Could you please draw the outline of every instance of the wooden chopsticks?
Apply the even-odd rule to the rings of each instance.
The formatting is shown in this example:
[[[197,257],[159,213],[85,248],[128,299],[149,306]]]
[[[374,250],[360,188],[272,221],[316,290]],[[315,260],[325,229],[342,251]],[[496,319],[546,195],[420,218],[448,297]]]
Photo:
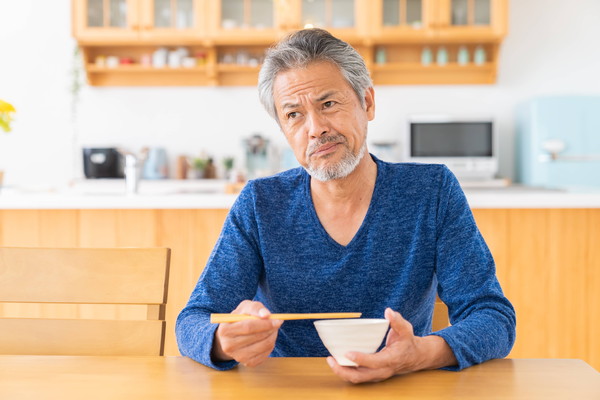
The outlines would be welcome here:
[[[315,319],[328,319],[351,318],[359,318],[363,313],[297,313],[295,314],[291,313],[285,314],[279,313],[281,314],[270,314],[269,319],[288,320]],[[259,319],[258,317],[245,314],[224,314],[212,313],[210,319],[210,323],[225,323],[236,322],[251,319]]]

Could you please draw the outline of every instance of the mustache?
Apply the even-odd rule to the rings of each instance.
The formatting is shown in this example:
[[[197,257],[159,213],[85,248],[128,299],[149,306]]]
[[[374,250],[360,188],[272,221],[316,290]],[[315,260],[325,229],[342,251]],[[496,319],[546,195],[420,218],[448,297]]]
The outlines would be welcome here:
[[[342,135],[338,134],[332,135],[326,135],[318,139],[314,142],[308,147],[306,152],[306,156],[309,157],[315,152],[323,145],[329,143],[342,143],[346,142],[346,138]]]

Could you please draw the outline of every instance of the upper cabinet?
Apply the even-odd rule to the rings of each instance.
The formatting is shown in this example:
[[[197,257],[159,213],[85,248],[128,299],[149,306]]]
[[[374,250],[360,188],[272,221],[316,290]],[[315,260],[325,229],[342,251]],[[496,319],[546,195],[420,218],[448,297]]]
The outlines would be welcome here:
[[[381,84],[488,84],[496,82],[500,44],[507,31],[507,0],[379,0],[374,2],[371,16],[371,30],[369,35],[374,51],[367,60],[374,82]]]
[[[280,35],[284,29],[285,23],[285,17],[278,6],[281,1],[273,0],[212,0],[208,2],[207,13],[209,21],[210,37],[217,42],[242,43],[247,42],[260,43],[269,42]]]
[[[157,41],[178,44],[197,40],[206,34],[204,19],[204,0],[73,0],[73,27],[74,35],[81,44],[111,44],[151,42]]]
[[[369,2],[358,0],[297,0],[296,5],[296,12],[293,13],[293,20],[292,29],[312,28],[313,27],[326,29],[334,35],[350,42],[356,42],[365,38],[368,34],[368,20],[369,8],[372,4]]]
[[[499,40],[505,36],[507,32],[507,19],[508,5],[506,0],[437,0],[437,13],[432,16],[432,27],[435,29],[441,40],[470,41],[480,41]]]
[[[507,26],[507,0],[377,0],[372,2],[373,6],[371,17],[371,35],[379,40],[411,41],[418,40],[435,40],[439,41],[456,40],[485,41],[494,39],[499,40],[506,34]]]
[[[92,85],[255,85],[265,50],[285,35],[298,29],[316,27],[326,29],[336,36],[352,44],[365,59],[375,84],[486,84],[495,83],[500,44],[507,32],[508,0],[73,0],[73,32],[83,51],[88,79]]]
[[[217,43],[230,43],[233,39],[236,43],[251,42],[272,42],[289,32],[307,27],[317,27],[329,30],[333,35],[341,37],[347,40],[355,40],[366,35],[368,3],[363,0],[214,0],[208,2],[208,8],[207,13],[210,17],[210,30],[212,39]]]

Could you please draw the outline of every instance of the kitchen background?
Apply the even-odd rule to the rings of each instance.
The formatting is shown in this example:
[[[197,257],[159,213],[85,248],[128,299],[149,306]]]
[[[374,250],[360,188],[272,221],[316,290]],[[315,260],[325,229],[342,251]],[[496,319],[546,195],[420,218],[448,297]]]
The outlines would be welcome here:
[[[243,162],[242,140],[255,133],[264,135],[282,149],[286,146],[277,126],[260,106],[255,87],[83,87],[77,97],[73,96],[76,43],[71,34],[71,1],[0,0],[0,97],[14,105],[17,110],[12,133],[0,135],[0,169],[5,171],[5,183],[34,188],[60,186],[83,175],[81,164],[81,147],[118,145],[136,151],[145,146],[164,146],[169,154],[170,174],[174,175],[176,158],[180,155],[196,156],[204,152],[219,159],[230,155]],[[497,83],[492,85],[464,85],[376,86],[376,117],[369,127],[369,142],[398,140],[406,126],[407,116],[416,113],[468,113],[490,115],[495,118],[500,138],[500,176],[515,179],[515,110],[520,103],[540,95],[599,94],[600,90],[600,53],[597,48],[600,35],[600,1],[517,0],[510,2],[508,35],[501,45]]]

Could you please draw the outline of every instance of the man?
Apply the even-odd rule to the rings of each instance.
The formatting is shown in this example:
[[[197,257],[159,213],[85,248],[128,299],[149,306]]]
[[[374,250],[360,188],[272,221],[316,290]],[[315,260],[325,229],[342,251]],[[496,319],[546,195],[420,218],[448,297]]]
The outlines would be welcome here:
[[[381,317],[383,313],[391,323],[385,346],[376,354],[352,353],[347,354],[359,367],[342,367],[331,356],[326,359],[335,374],[351,382],[381,381],[397,374],[432,368],[461,369],[486,360],[507,356],[515,340],[515,313],[496,280],[494,261],[478,230],[458,182],[446,167],[439,165],[385,163],[367,153],[367,123],[375,117],[374,89],[363,60],[353,48],[320,29],[297,31],[269,51],[259,76],[259,95],[262,103],[280,126],[302,167],[248,182],[227,217],[222,232],[188,304],[178,317],[176,330],[181,353],[216,369],[230,369],[238,363],[255,367],[270,356],[328,356],[311,321],[277,321],[268,318],[271,312],[299,313],[310,312],[362,312],[364,317]],[[432,313],[436,292],[447,305],[452,326],[437,332],[431,332]],[[258,319],[215,325],[209,323],[209,314],[225,312],[255,315]]]

